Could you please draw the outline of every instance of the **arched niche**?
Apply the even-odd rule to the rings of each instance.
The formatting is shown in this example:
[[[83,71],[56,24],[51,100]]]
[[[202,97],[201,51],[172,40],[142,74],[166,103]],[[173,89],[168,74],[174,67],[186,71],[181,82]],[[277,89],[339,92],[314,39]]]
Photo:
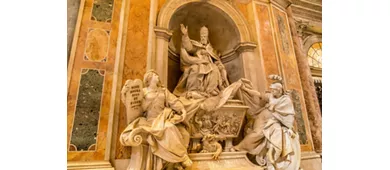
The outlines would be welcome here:
[[[240,78],[244,77],[252,81],[256,86],[259,82],[258,73],[261,69],[253,67],[253,62],[255,58],[254,50],[257,46],[251,38],[255,38],[249,30],[248,24],[240,12],[232,6],[228,2],[219,0],[168,0],[163,6],[158,15],[157,22],[155,29],[156,37],[156,41],[155,55],[152,59],[152,67],[159,73],[162,80],[169,90],[173,90],[182,73],[180,69],[180,60],[179,53],[181,42],[181,38],[180,23],[188,26],[189,35],[191,39],[199,40],[199,31],[202,26],[207,26],[209,29],[209,39],[214,48],[219,51],[222,55],[221,59],[225,66],[229,76],[229,80],[232,82],[236,81]]]
[[[200,41],[200,28],[205,25],[209,31],[209,40],[215,50],[222,54],[221,58],[222,58],[227,68],[228,73],[228,77],[231,82],[237,80],[243,76],[237,70],[237,68],[233,69],[228,66],[234,65],[238,66],[242,65],[238,59],[238,56],[234,50],[240,43],[240,34],[232,19],[224,12],[220,9],[208,3],[194,2],[185,5],[177,9],[173,14],[170,20],[168,29],[172,31],[172,35],[169,42],[168,49],[169,47],[168,76],[168,89],[173,90],[181,75],[179,56],[182,40],[182,34],[180,28],[180,24],[183,24],[188,27],[189,38]],[[224,60],[229,57],[232,58],[228,61]]]
[[[189,27],[188,32],[190,38],[198,41],[200,40],[200,28],[205,25],[209,30],[209,40],[213,47],[215,49],[225,55],[235,48],[239,44],[240,40],[240,36],[239,31],[235,25],[233,20],[224,12],[220,9],[210,4],[206,3],[199,2],[195,2],[183,6],[176,10],[176,11],[172,16],[170,20],[168,29],[172,31],[172,36],[169,43],[169,47],[172,52],[179,54],[180,47],[182,34],[180,28],[180,23]]]
[[[158,15],[157,22],[157,27],[162,28],[164,28],[168,29],[172,17],[174,13],[189,4],[195,3],[199,3],[208,4],[215,8],[217,8],[223,11],[224,15],[230,16],[229,17],[234,23],[234,25],[236,25],[240,35],[240,42],[251,42],[254,40],[250,37],[254,37],[250,32],[248,28],[248,24],[240,12],[238,11],[233,7],[228,2],[219,0],[206,0],[208,1],[202,0],[168,0],[163,6]],[[203,12],[201,11],[199,10],[199,12]]]

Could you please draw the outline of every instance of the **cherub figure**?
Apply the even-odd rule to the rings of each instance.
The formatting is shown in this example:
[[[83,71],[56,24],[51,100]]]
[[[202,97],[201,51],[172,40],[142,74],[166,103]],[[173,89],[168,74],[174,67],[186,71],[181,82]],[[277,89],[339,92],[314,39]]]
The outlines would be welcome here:
[[[219,157],[222,152],[222,147],[220,143],[217,142],[223,139],[218,139],[218,137],[216,135],[212,134],[208,134],[203,137],[202,140],[203,145],[202,146],[203,148],[200,153],[207,153],[214,152],[213,156],[211,157],[214,159],[219,159]]]

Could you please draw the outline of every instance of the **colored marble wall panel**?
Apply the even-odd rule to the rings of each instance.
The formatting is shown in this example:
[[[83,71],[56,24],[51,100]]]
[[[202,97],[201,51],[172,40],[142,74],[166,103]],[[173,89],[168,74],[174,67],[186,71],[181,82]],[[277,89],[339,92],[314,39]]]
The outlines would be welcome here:
[[[295,103],[295,107],[299,108],[298,100],[300,104],[301,112],[299,110],[295,118],[301,138],[301,143],[301,149],[304,151],[312,151],[313,147],[312,149],[310,134],[307,127],[309,126],[308,122],[306,106],[303,97],[302,88],[295,55],[294,48],[292,42],[291,32],[289,26],[286,13],[279,9],[274,6],[272,6],[274,28],[276,35],[278,52],[285,86],[286,89],[296,91]],[[305,128],[301,127],[303,123]],[[303,138],[306,138],[305,142]],[[305,135],[302,133],[305,132]]]
[[[96,143],[97,130],[98,126],[100,110],[102,95],[104,76],[104,71],[87,69],[83,69],[81,73],[81,77],[76,106],[72,132],[71,139],[71,145],[73,145],[77,151],[85,151],[90,150],[89,148]]]
[[[87,39],[86,41],[85,60],[89,60],[101,62],[99,61],[105,61],[107,57],[108,53],[109,41],[109,31],[106,31],[102,29],[91,29],[88,33]]]
[[[113,0],[95,0],[93,4],[93,6],[91,20],[95,20],[101,22],[111,22],[113,5]]]
[[[157,16],[162,7],[165,3],[167,0],[158,0],[157,12]]]
[[[258,16],[258,20],[260,28],[260,34],[259,36],[260,42],[259,44],[261,49],[265,70],[265,75],[267,76],[272,74],[276,74],[280,75],[278,68],[277,54],[276,53],[275,42],[273,38],[272,28],[271,21],[269,13],[270,12],[268,6],[264,5],[257,4],[256,7],[256,11]],[[268,81],[267,82],[267,86],[268,86],[273,82]]]
[[[149,26],[150,0],[131,0],[129,13],[126,44],[125,53],[122,83],[121,88],[127,79],[143,79],[143,75],[146,71],[147,57],[148,38]],[[126,114],[124,105],[121,102],[120,107],[118,126],[117,137],[115,140],[116,144],[115,159],[126,159],[130,158],[131,152],[131,148],[122,146],[119,141],[120,134],[124,129],[127,126],[126,121]]]
[[[245,18],[245,19],[249,20],[249,16],[247,6],[249,4],[237,3],[236,5],[239,10],[243,15]]]
[[[308,144],[306,132],[306,129],[302,111],[302,105],[301,105],[299,92],[295,91],[297,90],[292,90],[291,95],[292,100],[293,102],[295,113],[296,114],[295,117],[297,130],[299,135],[300,143],[303,144]]]
[[[301,89],[300,79],[299,75],[295,56],[293,46],[292,47],[291,35],[288,26],[287,17],[285,13],[274,7],[273,8],[275,28],[275,31],[277,34],[279,54],[281,61],[281,63],[283,70],[285,82],[289,90],[290,89]]]
[[[104,160],[108,149],[106,145],[110,139],[109,128],[109,121],[111,95],[113,84],[113,78],[115,66],[115,56],[117,48],[117,44],[120,12],[122,3],[122,0],[115,0],[112,10],[111,22],[101,22],[91,21],[92,10],[94,1],[92,0],[86,0],[82,16],[78,42],[77,43],[76,52],[73,61],[73,65],[70,66],[71,70],[70,75],[70,79],[68,91],[68,113],[67,117],[68,121],[67,126],[67,140],[68,148],[67,161],[91,161]],[[105,70],[103,86],[101,98],[101,102],[99,119],[96,137],[96,145],[89,146],[90,151],[81,151],[76,149],[71,143],[71,138],[75,115],[76,105],[81,77],[82,68],[87,68],[93,70]],[[90,30],[96,30],[100,29],[103,31],[109,32],[108,47],[105,62],[91,62],[91,60],[86,61],[85,58],[88,34]],[[102,50],[99,47],[98,50]]]

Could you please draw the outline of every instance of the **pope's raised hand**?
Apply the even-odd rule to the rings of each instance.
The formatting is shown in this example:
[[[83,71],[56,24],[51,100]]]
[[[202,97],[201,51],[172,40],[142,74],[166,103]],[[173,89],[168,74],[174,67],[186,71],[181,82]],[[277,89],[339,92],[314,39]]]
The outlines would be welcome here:
[[[185,35],[189,34],[188,33],[188,26],[184,26],[183,24],[180,24],[181,28],[181,32]]]

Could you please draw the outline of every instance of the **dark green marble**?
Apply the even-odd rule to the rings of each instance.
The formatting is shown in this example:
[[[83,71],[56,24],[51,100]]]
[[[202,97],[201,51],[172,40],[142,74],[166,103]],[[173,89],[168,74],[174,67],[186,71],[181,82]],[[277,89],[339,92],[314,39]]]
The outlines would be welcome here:
[[[302,111],[302,107],[301,105],[299,93],[296,90],[292,90],[291,93],[291,97],[293,102],[295,113],[295,120],[297,124],[299,137],[300,137],[300,143],[303,144],[307,144],[308,140],[307,142],[306,130],[304,121]]]
[[[316,92],[319,104],[321,111],[321,115],[322,113],[322,82],[318,83],[315,83]]]
[[[99,70],[83,69],[82,72],[79,88],[76,107],[74,119],[71,139],[70,143],[76,146],[78,151],[82,150],[86,151],[91,145],[96,144],[96,140],[97,134],[101,103],[104,78],[104,75],[99,74]]]
[[[96,20],[100,22],[111,22],[113,7],[113,0],[95,0],[93,6],[92,12],[92,16],[91,18],[92,20]]]

